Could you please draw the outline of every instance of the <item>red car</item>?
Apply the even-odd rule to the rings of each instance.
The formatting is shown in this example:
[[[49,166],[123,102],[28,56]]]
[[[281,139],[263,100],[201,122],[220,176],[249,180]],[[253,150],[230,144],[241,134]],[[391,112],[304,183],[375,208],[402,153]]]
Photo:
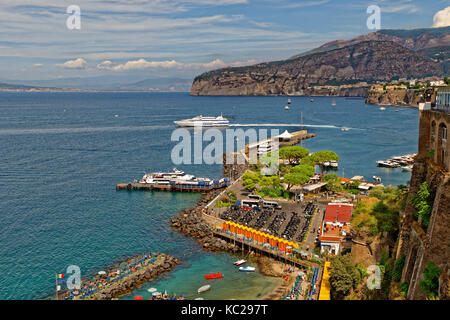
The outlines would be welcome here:
[[[242,210],[245,211],[252,211],[253,209],[249,207],[243,207]]]

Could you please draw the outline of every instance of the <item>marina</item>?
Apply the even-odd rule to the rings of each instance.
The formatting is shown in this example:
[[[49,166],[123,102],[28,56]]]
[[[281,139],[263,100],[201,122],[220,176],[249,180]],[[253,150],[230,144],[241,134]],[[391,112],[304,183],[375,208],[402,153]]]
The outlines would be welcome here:
[[[387,160],[383,161],[381,160],[377,161],[377,163],[379,167],[392,168],[402,168],[406,171],[411,171],[414,163],[414,159],[416,155],[417,154],[406,154],[408,155],[398,156],[394,156]]]

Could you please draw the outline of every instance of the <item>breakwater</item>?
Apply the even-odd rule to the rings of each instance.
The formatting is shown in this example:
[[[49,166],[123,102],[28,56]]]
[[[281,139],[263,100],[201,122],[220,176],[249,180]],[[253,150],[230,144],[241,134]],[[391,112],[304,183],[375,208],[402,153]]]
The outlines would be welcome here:
[[[124,262],[109,269],[102,274],[98,274],[91,279],[83,281],[80,289],[72,290],[67,290],[55,298],[59,300],[106,300],[119,297],[132,291],[141,284],[155,279],[161,274],[169,271],[178,264],[180,264],[179,260],[170,255],[162,254],[150,254],[131,258]]]

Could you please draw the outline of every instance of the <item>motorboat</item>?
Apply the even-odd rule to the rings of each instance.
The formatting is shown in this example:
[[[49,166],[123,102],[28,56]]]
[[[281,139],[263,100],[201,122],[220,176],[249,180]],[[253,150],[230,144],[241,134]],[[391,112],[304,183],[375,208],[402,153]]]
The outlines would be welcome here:
[[[380,183],[381,182],[381,178],[378,176],[373,176],[373,180]]]
[[[247,266],[245,267],[241,267],[240,266],[239,271],[244,272],[255,272],[256,268],[255,267]]]
[[[289,110],[290,109],[289,106],[285,106],[284,108],[285,110]]]
[[[207,284],[209,285],[206,285],[201,287],[197,290],[198,294],[200,294],[204,292],[209,291],[211,289],[211,285]]]
[[[292,101],[290,100],[292,99],[288,99],[288,102],[286,103],[291,104]]]
[[[395,162],[391,161],[387,160],[389,161],[377,161],[378,166],[381,167],[392,168],[396,168],[400,167],[400,164],[399,164]]]
[[[178,121],[174,121],[175,124],[180,127],[227,127],[230,125],[229,120],[225,118],[221,115],[217,117],[209,117],[200,115],[200,116],[195,117],[190,119],[186,119]]]
[[[384,111],[387,109],[384,107],[380,107],[379,110]]]
[[[235,266],[240,266],[246,263],[247,261],[243,259],[239,260],[233,263]]]
[[[341,130],[346,132],[350,130],[349,128],[345,127],[344,126]]]
[[[206,280],[211,280],[223,278],[223,275],[219,272],[215,274],[206,275],[204,276]]]

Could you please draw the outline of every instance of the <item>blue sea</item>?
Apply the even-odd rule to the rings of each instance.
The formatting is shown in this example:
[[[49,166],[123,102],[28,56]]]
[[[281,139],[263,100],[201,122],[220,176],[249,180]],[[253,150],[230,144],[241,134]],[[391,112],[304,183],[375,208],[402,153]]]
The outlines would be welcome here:
[[[172,231],[168,221],[181,210],[192,206],[200,199],[198,194],[151,192],[121,192],[115,190],[115,184],[141,178],[144,172],[172,169],[171,151],[176,142],[170,142],[174,121],[200,115],[225,115],[238,128],[263,128],[296,131],[300,129],[301,113],[307,130],[318,135],[302,144],[312,151],[333,150],[341,157],[339,174],[348,177],[363,175],[370,181],[373,175],[380,176],[385,185],[407,184],[410,174],[399,169],[380,169],[375,161],[397,155],[417,152],[418,109],[389,107],[384,111],[359,99],[338,98],[336,107],[331,105],[331,98],[322,97],[310,102],[310,98],[294,97],[289,111],[284,110],[287,97],[192,97],[185,93],[0,93],[0,299],[41,299],[53,294],[55,289],[55,273],[64,273],[68,265],[79,265],[83,276],[87,277],[124,258],[149,251],[170,253],[184,262],[174,270],[128,296],[138,293],[145,296],[147,287],[155,287],[161,291],[195,297],[197,288],[204,285],[203,275],[220,271],[225,275],[225,279],[213,283],[211,291],[204,296],[208,299],[253,299],[264,295],[276,285],[276,280],[257,274],[240,274],[229,266],[237,258],[228,254],[204,252],[196,241]],[[221,165],[192,165],[176,166],[190,173],[217,179],[223,174]],[[341,127],[348,127],[351,131],[343,132]],[[236,280],[241,285],[236,290]]]

